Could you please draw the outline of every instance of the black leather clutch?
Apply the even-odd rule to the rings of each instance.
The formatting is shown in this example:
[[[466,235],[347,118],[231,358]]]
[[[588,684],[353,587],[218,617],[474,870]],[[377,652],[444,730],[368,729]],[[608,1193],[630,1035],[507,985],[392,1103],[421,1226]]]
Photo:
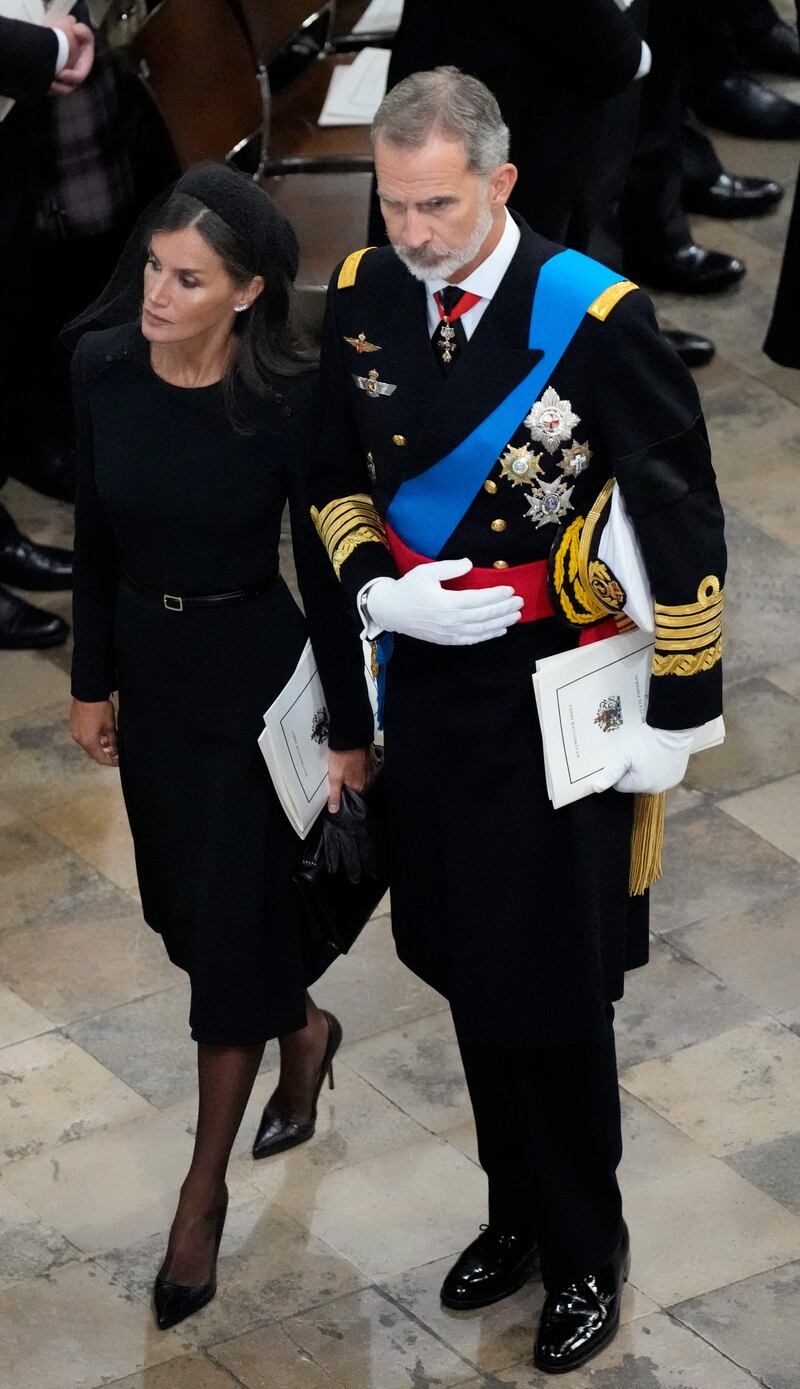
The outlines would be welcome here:
[[[347,786],[343,787],[340,808],[334,815],[325,809],[318,818],[305,842],[300,863],[292,876],[302,901],[309,934],[315,943],[332,945],[341,953],[348,952],[388,888],[388,851],[384,776],[381,768],[364,792],[357,793]]]

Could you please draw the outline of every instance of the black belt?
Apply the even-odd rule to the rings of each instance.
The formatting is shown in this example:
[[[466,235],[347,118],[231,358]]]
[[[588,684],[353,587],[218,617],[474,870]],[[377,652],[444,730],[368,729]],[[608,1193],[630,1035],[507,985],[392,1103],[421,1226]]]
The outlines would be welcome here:
[[[217,606],[240,603],[264,595],[273,589],[278,579],[278,571],[257,588],[240,590],[217,594],[181,596],[153,589],[139,583],[126,573],[122,576],[131,587],[158,602],[169,611],[181,613],[187,607],[196,607]]]

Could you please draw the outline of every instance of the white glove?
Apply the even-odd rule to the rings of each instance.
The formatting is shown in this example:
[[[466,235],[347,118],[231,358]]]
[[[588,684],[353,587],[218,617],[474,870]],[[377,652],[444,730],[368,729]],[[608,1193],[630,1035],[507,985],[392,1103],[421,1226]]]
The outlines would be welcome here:
[[[613,786],[617,791],[658,794],[678,784],[684,777],[695,730],[691,728],[682,730],[664,730],[643,724],[630,740],[624,750],[612,758],[592,784],[592,792],[602,792]]]
[[[507,585],[478,590],[455,591],[443,589],[442,582],[466,575],[472,568],[471,560],[440,561],[417,566],[398,579],[382,577],[372,583],[366,596],[368,612],[372,623],[381,630],[400,634],[441,645],[471,645],[504,635],[509,627],[519,621],[524,601]]]

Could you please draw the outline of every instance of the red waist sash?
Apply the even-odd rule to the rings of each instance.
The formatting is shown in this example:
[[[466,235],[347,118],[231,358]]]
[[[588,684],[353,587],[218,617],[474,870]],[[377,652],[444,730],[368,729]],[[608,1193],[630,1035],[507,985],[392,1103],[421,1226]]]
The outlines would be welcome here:
[[[511,586],[524,602],[520,622],[531,622],[554,617],[554,612],[547,589],[548,560],[540,560],[503,569],[473,567],[466,575],[444,582],[443,587],[458,591],[492,588],[501,585]],[[401,575],[422,564],[430,564],[432,560],[411,550],[387,524],[386,533],[390,551]],[[614,618],[610,618],[581,632],[579,645],[585,645],[618,633]]]

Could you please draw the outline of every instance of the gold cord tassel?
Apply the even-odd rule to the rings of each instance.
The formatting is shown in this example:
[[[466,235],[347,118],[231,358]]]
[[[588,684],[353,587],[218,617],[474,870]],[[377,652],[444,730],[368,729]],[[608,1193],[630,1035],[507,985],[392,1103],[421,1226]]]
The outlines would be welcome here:
[[[663,846],[666,796],[662,793],[655,795],[635,794],[629,881],[629,895],[643,895],[662,874],[662,850]]]

